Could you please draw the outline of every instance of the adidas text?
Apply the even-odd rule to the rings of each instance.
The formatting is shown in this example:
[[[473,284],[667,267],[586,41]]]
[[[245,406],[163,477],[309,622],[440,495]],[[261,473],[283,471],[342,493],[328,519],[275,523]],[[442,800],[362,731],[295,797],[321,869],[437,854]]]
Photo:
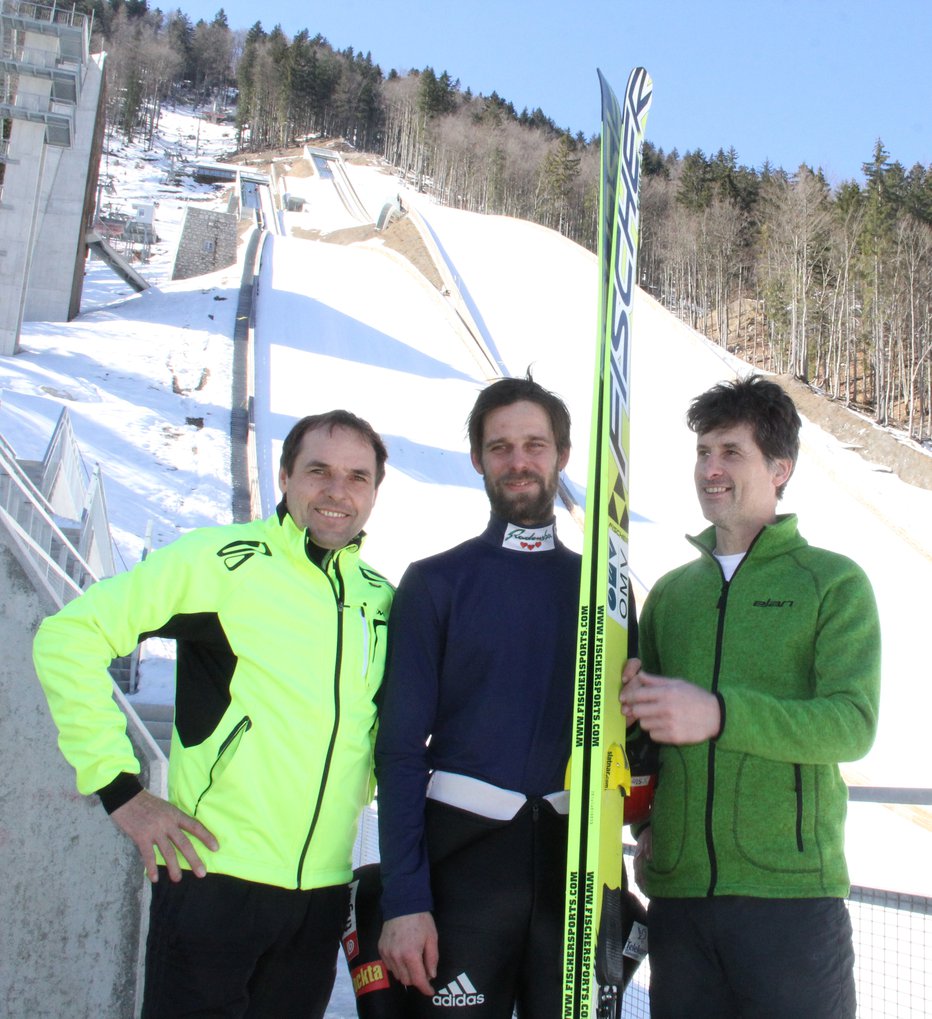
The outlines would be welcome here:
[[[451,994],[448,992],[442,992],[433,996],[432,1003],[437,1006],[444,1007],[459,1007],[483,1004],[485,1000],[484,994],[480,993],[464,994],[466,993]]]
[[[477,991],[464,972],[462,973],[432,997],[432,1004],[439,1007],[465,1007],[484,1004],[485,995]]]

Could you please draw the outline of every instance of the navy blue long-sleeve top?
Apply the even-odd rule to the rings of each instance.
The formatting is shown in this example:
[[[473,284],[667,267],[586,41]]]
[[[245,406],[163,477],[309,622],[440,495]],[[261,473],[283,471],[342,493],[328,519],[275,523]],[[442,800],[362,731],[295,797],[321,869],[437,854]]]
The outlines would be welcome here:
[[[384,919],[433,908],[424,838],[424,801],[429,773],[436,769],[468,776],[534,797],[563,789],[569,754],[575,670],[580,556],[558,541],[553,524],[533,532],[550,531],[553,539],[533,551],[521,548],[519,529],[493,516],[485,533],[454,548],[411,565],[402,578],[393,604],[387,665],[376,749]]]

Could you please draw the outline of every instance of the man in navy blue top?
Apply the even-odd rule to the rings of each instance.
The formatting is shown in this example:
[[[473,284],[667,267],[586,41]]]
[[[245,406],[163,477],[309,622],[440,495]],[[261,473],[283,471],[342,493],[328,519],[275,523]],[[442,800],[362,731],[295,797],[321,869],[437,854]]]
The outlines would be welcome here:
[[[482,391],[469,418],[470,459],[483,478],[492,509],[488,527],[480,536],[408,567],[396,594],[376,756],[378,780],[384,923],[379,950],[394,977],[413,989],[407,996],[408,1015],[433,1017],[469,1015],[510,1019],[513,1013],[543,1019],[560,1016],[568,794],[565,790],[574,687],[580,558],[556,537],[554,507],[559,475],[570,454],[570,416],[562,401],[528,378],[500,380]]]

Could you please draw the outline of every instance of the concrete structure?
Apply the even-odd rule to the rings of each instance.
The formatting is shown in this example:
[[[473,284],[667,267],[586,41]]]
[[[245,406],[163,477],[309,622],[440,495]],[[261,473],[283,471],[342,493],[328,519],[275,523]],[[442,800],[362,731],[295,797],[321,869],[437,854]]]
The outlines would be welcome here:
[[[236,261],[237,235],[237,217],[229,213],[212,211],[189,206],[186,212],[171,279],[186,279],[233,265]]]
[[[0,99],[0,120],[6,141],[0,150],[3,175],[0,196],[0,354],[16,353],[22,320],[66,321],[79,312],[85,253],[85,234],[92,221],[103,126],[103,55],[89,56],[91,24],[89,16],[70,10],[17,0],[0,0],[0,69],[4,86]]]
[[[0,659],[0,744],[3,748],[4,779],[0,786],[0,842],[4,877],[0,887],[0,1013],[8,1019],[30,1019],[43,1015],[129,1017],[135,1015],[144,905],[144,881],[135,847],[110,822],[99,803],[75,793],[74,774],[57,750],[55,729],[31,662],[31,635],[54,606],[35,587],[7,544],[0,524],[0,585],[5,593],[0,621],[0,640],[5,650]]]
[[[32,638],[41,620],[93,580],[93,572],[57,523],[48,504],[0,436],[0,648],[0,750],[2,765],[0,784],[0,917],[0,1014],[6,1019],[34,1019],[39,1016],[72,1016],[129,1019],[138,1014],[148,894],[136,847],[112,825],[96,798],[76,793],[74,774],[57,749],[55,729],[31,661]],[[143,782],[150,790],[164,796],[168,764],[117,687],[113,695],[127,715],[129,734],[141,764]]]
[[[138,292],[148,289],[150,285],[135,269],[129,260],[116,251],[96,231],[92,230],[85,235],[85,239],[88,249],[108,265],[113,271]]]

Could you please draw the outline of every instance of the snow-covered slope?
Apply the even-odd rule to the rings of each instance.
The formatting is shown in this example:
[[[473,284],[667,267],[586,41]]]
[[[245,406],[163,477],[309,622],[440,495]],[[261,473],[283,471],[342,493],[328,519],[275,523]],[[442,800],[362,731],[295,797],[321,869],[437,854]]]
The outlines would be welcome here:
[[[180,112],[165,114],[157,160],[130,148],[109,153],[105,172],[114,177],[114,202],[154,198],[160,243],[142,271],[156,286],[135,296],[99,262],[89,262],[82,315],[71,324],[27,323],[19,356],[0,359],[0,429],[23,457],[40,457],[61,406],[69,406],[87,461],[103,464],[115,537],[127,563],[137,559],[150,521],[156,545],[191,527],[230,519],[229,428],[231,341],[241,266],[196,280],[168,281],[184,204],[212,199],[205,190],[168,185],[166,149],[219,153],[230,144],[229,129],[200,125]],[[279,443],[295,417],[343,405],[367,417],[387,437],[390,467],[370,523],[367,558],[396,580],[410,560],[449,546],[479,530],[488,506],[466,449],[465,418],[479,389],[489,380],[489,368],[457,314],[454,295],[442,294],[378,238],[352,246],[274,236],[263,254],[256,323],[256,414],[265,507],[274,504]],[[932,764],[925,748],[930,660],[925,596],[932,588],[932,495],[875,470],[814,425],[805,424],[801,462],[786,494],[785,509],[799,512],[806,537],[861,561],[875,584],[884,628],[884,679],[881,724],[876,747],[855,773],[875,784],[932,786]],[[530,223],[436,208],[381,169],[348,164],[349,179],[372,216],[398,195],[425,218],[499,356],[513,375],[531,367],[537,379],[566,398],[574,419],[574,452],[566,475],[582,500],[586,475],[596,284],[594,256],[556,234]],[[688,400],[717,380],[733,375],[739,363],[638,293],[634,327],[632,434],[632,564],[640,592],[692,553],[681,536],[703,527],[692,487],[693,438],[683,423]],[[326,222],[314,223],[316,180],[304,212],[283,215],[284,226],[325,231],[358,224],[318,194]],[[164,670],[151,669],[148,696],[171,696]],[[882,825],[895,824],[897,844],[909,843],[915,827],[885,814]],[[582,535],[565,512],[558,523],[565,540],[579,548]]]

